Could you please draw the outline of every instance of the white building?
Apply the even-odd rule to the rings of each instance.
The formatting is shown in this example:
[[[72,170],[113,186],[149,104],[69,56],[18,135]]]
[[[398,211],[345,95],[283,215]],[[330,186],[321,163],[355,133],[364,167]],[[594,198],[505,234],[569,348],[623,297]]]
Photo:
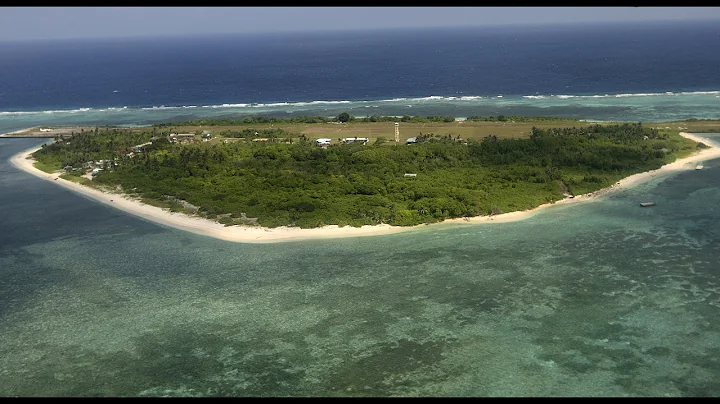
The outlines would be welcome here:
[[[345,138],[342,140],[344,144],[345,143],[349,143],[360,142],[364,144],[366,144],[369,140],[369,138],[356,137],[353,137],[349,138]]]
[[[329,138],[320,138],[316,140],[316,144],[320,146],[327,146],[331,144],[331,139]]]

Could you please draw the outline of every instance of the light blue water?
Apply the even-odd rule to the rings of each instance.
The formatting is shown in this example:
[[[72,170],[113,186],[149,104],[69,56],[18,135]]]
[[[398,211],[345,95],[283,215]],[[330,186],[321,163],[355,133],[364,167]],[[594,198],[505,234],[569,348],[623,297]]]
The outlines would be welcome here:
[[[705,169],[653,180],[588,203],[553,207],[521,222],[427,226],[417,231],[394,235],[258,245],[231,243],[156,225],[93,201],[18,170],[6,163],[10,156],[39,142],[26,139],[0,139],[0,395],[9,396],[494,396],[720,396],[720,205],[720,160],[704,161]],[[646,199],[658,203],[652,208],[638,207]]]
[[[597,94],[585,96],[557,95],[440,97],[400,98],[370,101],[296,102],[248,104],[188,105],[180,106],[90,108],[63,110],[0,112],[0,132],[4,133],[35,126],[64,125],[115,125],[134,126],[168,122],[201,119],[242,119],[249,116],[266,116],[287,117],[308,115],[334,117],[343,111],[358,117],[374,115],[385,116],[428,116],[432,115],[453,116],[461,119],[470,116],[554,116],[596,121],[665,122],[689,119],[717,119],[720,115],[720,90],[682,93]]]

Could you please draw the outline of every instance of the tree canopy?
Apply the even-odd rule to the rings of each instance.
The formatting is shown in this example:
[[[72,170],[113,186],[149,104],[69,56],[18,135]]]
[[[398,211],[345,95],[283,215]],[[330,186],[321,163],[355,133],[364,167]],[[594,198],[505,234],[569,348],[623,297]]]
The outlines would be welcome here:
[[[176,201],[184,201],[199,208],[198,215],[221,220],[227,225],[256,223],[266,227],[291,226],[309,228],[332,224],[358,226],[383,223],[404,226],[441,221],[448,218],[487,215],[527,209],[564,198],[563,191],[581,195],[605,187],[628,175],[657,168],[696,148],[696,143],[676,135],[662,134],[639,123],[592,125],[571,128],[533,129],[530,138],[504,140],[491,135],[482,139],[458,141],[447,137],[429,136],[419,144],[340,144],[322,148],[302,136],[291,142],[279,142],[289,134],[281,132],[260,133],[246,128],[226,136],[239,138],[268,137],[268,142],[239,141],[227,143],[198,142],[186,144],[170,143],[153,128],[137,131],[103,130],[78,134],[69,139],[60,139],[35,153],[35,159],[58,169],[69,165],[80,171],[84,162],[102,160],[106,169],[95,175],[93,183],[122,188],[126,192],[182,210]]]

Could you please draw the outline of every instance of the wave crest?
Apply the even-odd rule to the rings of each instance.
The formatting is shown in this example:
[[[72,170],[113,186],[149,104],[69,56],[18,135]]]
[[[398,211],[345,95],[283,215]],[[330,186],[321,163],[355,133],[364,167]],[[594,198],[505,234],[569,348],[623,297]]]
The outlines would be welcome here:
[[[109,113],[128,113],[140,111],[164,111],[190,109],[274,109],[298,107],[309,107],[325,105],[347,105],[361,107],[378,107],[384,104],[393,104],[402,102],[409,106],[416,104],[451,102],[452,103],[479,102],[515,102],[525,100],[553,100],[614,99],[638,97],[668,97],[691,96],[712,96],[716,98],[720,97],[720,90],[710,90],[706,91],[696,91],[637,93],[603,94],[585,95],[559,94],[511,95],[502,95],[486,96],[478,95],[456,96],[400,97],[395,98],[374,100],[324,100],[289,102],[251,103],[229,103],[205,105],[163,105],[147,107],[141,106],[130,107],[126,106],[118,107],[93,108],[89,107],[63,110],[59,109],[36,111],[0,111],[0,117],[5,116],[9,117],[38,114],[50,115],[55,114],[75,114],[104,112]]]

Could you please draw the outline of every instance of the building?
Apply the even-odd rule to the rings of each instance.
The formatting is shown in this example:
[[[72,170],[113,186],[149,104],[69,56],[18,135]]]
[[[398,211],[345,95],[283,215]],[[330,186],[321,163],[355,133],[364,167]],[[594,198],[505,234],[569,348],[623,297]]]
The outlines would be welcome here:
[[[351,143],[360,142],[366,145],[369,140],[369,138],[353,137],[351,138],[346,138],[342,139],[342,142],[345,143]]]
[[[329,146],[331,143],[331,139],[329,138],[320,138],[316,140],[316,144],[319,146]]]
[[[418,142],[417,139],[417,137],[411,137],[406,140],[406,144],[414,144]]]
[[[171,133],[168,137],[168,141],[172,143],[175,143],[182,140],[187,139],[187,140],[195,138],[195,134],[189,133]]]
[[[146,143],[145,143],[133,146],[133,147],[130,148],[135,151],[142,151],[143,146],[144,147],[152,144],[152,142],[148,142]]]

